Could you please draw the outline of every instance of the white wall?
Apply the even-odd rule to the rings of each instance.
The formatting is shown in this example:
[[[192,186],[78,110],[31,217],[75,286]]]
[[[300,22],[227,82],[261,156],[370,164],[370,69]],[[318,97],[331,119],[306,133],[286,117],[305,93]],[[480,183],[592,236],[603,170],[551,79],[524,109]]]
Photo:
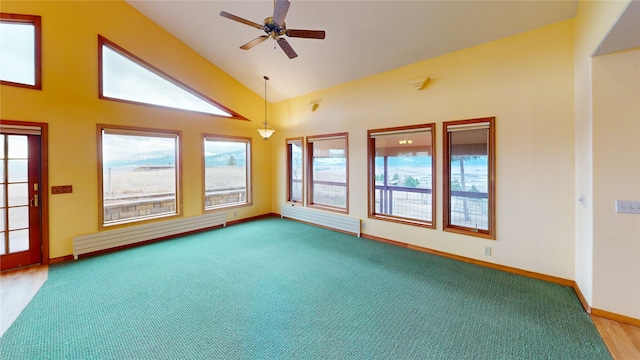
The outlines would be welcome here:
[[[599,309],[640,319],[640,215],[632,214],[614,213],[615,199],[640,201],[640,49],[603,56],[594,57],[592,64],[593,92],[593,236],[594,248],[593,307]]]
[[[528,32],[452,53],[283,102],[274,104],[274,126],[278,130],[274,136],[274,193],[272,211],[277,213],[285,200],[286,166],[284,138],[349,131],[350,189],[350,215],[364,220],[364,233],[441,251],[568,279],[574,279],[574,84],[573,19]],[[436,201],[437,205],[436,230],[386,222],[367,218],[367,179],[366,130],[370,129],[436,122]],[[442,121],[496,116],[497,192],[497,240],[493,241],[442,231]],[[430,76],[432,80],[424,90],[418,92],[407,82],[421,76]],[[313,99],[322,99],[317,111],[309,112],[307,105]],[[482,255],[485,244],[494,247],[492,256]]]
[[[575,21],[575,129],[576,136],[575,161],[575,200],[574,205],[576,213],[575,222],[575,280],[586,300],[591,306],[598,307],[594,302],[594,273],[603,269],[595,267],[594,220],[595,215],[594,211],[596,192],[593,181],[596,170],[593,166],[594,152],[594,123],[593,114],[594,104],[593,95],[594,91],[593,84],[592,55],[630,2],[626,1],[582,1],[579,6]],[[582,206],[576,199],[582,194],[586,195],[586,206]],[[631,313],[619,312],[631,316]]]

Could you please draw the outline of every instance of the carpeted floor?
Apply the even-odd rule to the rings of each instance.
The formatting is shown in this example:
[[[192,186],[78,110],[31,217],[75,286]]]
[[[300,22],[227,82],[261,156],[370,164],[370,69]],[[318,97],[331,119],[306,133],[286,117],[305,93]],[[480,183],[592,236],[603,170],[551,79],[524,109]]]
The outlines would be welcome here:
[[[17,320],[0,339],[0,358],[5,359],[611,359],[610,355],[588,315],[583,311],[573,290],[569,288],[360,238],[287,220],[268,218],[104,255],[51,266],[48,280]]]

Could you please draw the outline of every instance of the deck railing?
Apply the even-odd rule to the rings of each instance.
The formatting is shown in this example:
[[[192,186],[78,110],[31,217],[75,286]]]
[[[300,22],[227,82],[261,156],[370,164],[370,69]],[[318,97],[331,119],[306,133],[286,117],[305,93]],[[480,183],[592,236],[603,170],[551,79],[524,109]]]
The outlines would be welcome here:
[[[375,189],[376,191],[376,213],[414,219],[428,221],[432,221],[432,190],[428,188],[409,187],[382,185],[376,185]]]
[[[327,181],[313,181],[313,193],[311,201],[315,204],[338,207],[346,207],[347,190],[346,183]]]
[[[407,187],[391,185],[376,185],[375,213],[428,221],[433,221],[432,206],[432,189],[428,188]],[[481,229],[488,229],[488,194],[482,192],[460,191],[451,191],[451,224]],[[341,182],[319,181],[314,181],[314,194],[313,203],[331,206],[344,206],[346,195],[346,184]],[[301,180],[292,180],[292,187],[301,200],[302,186]]]
[[[451,206],[450,221],[452,225],[457,225],[479,229],[488,230],[489,217],[488,214],[488,194],[481,192],[459,191],[451,191]]]

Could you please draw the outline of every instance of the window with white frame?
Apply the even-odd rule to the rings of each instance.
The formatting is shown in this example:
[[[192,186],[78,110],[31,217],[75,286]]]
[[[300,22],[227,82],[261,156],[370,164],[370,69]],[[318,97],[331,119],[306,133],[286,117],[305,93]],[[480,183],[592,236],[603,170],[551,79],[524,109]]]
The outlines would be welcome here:
[[[443,140],[444,162],[443,166],[444,188],[443,214],[444,230],[491,239],[495,239],[495,140],[494,117],[459,121],[444,122],[444,136]]]
[[[99,133],[99,176],[102,186],[102,195],[100,199],[101,211],[101,226],[107,226],[140,221],[180,214],[179,188],[179,151],[181,135],[179,131],[172,131],[98,125]]]
[[[251,139],[242,137],[232,137],[216,135],[204,135],[204,206],[206,210],[250,204],[251,200]]]
[[[434,170],[433,151],[434,147],[433,124],[420,125],[372,130],[368,130],[369,140],[368,144],[369,164],[369,217],[427,227],[433,227],[434,207]]]
[[[348,137],[347,133],[340,133],[336,134],[320,135],[307,137],[307,163],[309,168],[308,193],[307,197],[309,206],[319,207],[335,211],[344,212],[348,212]]]

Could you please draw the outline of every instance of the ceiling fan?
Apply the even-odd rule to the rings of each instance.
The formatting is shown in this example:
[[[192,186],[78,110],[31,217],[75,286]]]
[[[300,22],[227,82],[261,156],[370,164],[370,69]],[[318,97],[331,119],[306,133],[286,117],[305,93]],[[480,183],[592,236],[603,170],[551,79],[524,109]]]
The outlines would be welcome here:
[[[262,30],[268,35],[262,35],[239,47],[244,50],[248,50],[271,37],[275,40],[289,58],[292,59],[298,56],[291,46],[283,36],[316,39],[325,39],[325,30],[309,30],[287,29],[284,21],[291,3],[287,0],[274,0],[274,9],[273,16],[265,18],[262,25],[242,18],[223,11],[219,14],[223,17],[254,27]]]

